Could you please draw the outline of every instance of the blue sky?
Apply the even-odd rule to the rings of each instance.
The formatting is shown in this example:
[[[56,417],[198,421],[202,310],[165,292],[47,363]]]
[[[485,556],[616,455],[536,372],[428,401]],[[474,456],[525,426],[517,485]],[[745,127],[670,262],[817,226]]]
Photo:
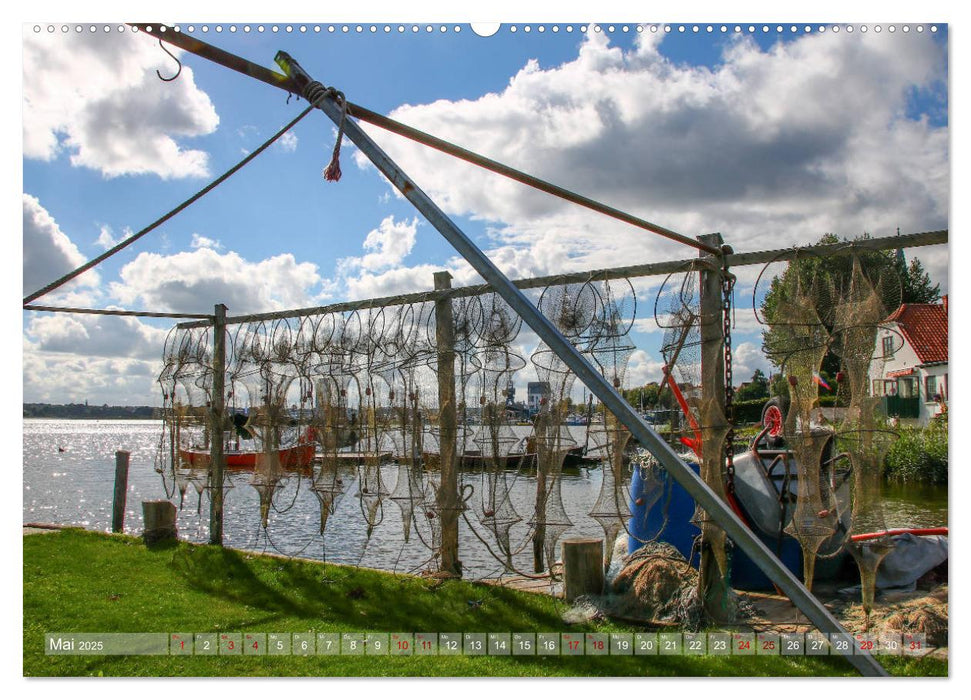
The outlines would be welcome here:
[[[947,228],[950,192],[946,25],[909,25],[910,31],[818,31],[819,24],[762,25],[679,31],[649,24],[516,24],[486,39],[455,23],[384,33],[384,24],[315,29],[271,32],[210,22],[198,38],[271,68],[276,50],[288,51],[317,79],[344,91],[349,100],[693,237],[719,230],[738,252],[812,243],[827,231],[850,237]],[[24,295],[175,206],[257,146],[306,106],[286,94],[188,54],[177,53],[185,68],[177,80],[163,83],[154,74],[173,75],[176,64],[146,35],[48,30],[24,26],[24,137],[23,141]],[[205,313],[222,301],[235,313],[275,310],[431,288],[433,270],[450,269],[460,285],[476,278],[433,229],[345,142],[339,184],[321,179],[335,140],[335,126],[317,112],[220,188],[65,291],[41,301],[82,306]],[[368,131],[513,278],[691,257],[694,251],[569,206],[369,127]],[[158,404],[154,381],[168,323],[24,313],[24,401]],[[761,354],[759,329],[749,310],[757,269],[739,270],[736,381],[767,365]],[[630,377],[638,383],[660,378],[660,334],[649,321],[657,279],[639,285],[641,313]],[[943,289],[948,289],[946,248],[937,247],[917,253]]]

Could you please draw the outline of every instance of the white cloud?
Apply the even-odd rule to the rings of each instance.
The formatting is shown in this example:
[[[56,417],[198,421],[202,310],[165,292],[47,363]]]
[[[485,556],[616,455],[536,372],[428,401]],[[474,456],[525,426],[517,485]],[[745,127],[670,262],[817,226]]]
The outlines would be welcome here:
[[[766,376],[770,376],[774,372],[771,363],[765,358],[760,346],[750,342],[737,343],[733,348],[732,357],[733,381],[736,386],[750,379],[756,369],[761,369]]]
[[[114,238],[112,228],[107,225],[100,226],[100,233],[95,243],[106,250],[115,246],[118,242],[118,240]]]
[[[359,269],[366,272],[378,272],[400,264],[414,247],[418,222],[417,218],[407,221],[396,222],[393,216],[388,216],[382,220],[378,227],[367,234],[362,246],[367,253],[363,256],[342,258],[337,265],[340,270],[350,270]]]
[[[657,52],[662,39],[644,34],[632,51],[610,47],[605,33],[589,33],[574,60],[546,69],[531,60],[502,91],[474,99],[402,106],[390,115],[398,120],[690,236],[720,230],[738,252],[815,242],[823,233],[889,235],[899,226],[905,232],[947,227],[949,191],[948,128],[933,126],[926,118],[908,118],[909,98],[916,90],[944,96],[946,48],[929,36],[850,36],[814,33],[763,52],[749,37],[735,38],[718,66],[707,68],[672,63]],[[402,139],[381,136],[381,144],[447,212],[495,222],[495,243],[542,255],[529,271],[538,274],[546,264],[576,270],[692,256],[694,252]]]
[[[34,343],[33,349],[37,352],[71,354],[102,357],[123,357],[142,360],[157,360],[161,357],[166,331],[148,325],[132,317],[92,315],[37,315],[29,321],[24,335]]]
[[[298,137],[292,131],[288,131],[279,138],[277,142],[279,148],[285,152],[293,152],[296,150],[298,143]]]
[[[94,169],[106,177],[151,173],[163,178],[198,177],[208,175],[208,156],[204,151],[182,147],[177,140],[212,133],[220,121],[208,96],[195,86],[192,69],[184,65],[178,79],[167,83],[158,79],[156,69],[171,75],[173,62],[150,36],[130,32],[50,34],[24,31],[23,53],[25,77],[23,85],[23,140],[25,157],[50,161],[63,152],[69,153],[72,165]],[[43,67],[44,80],[33,79],[39,67]],[[182,52],[170,47],[178,56]]]
[[[638,387],[654,381],[660,381],[663,376],[662,370],[664,365],[663,360],[653,359],[644,349],[638,349],[632,355],[629,362],[624,382],[624,387]]]
[[[86,260],[72,241],[60,228],[55,220],[34,196],[24,193],[22,197],[23,211],[23,293],[27,296],[83,264]],[[57,298],[63,302],[65,293],[86,293],[100,284],[100,275],[91,269],[49,295],[39,299],[38,303],[45,303]]]
[[[23,375],[24,401],[57,403],[86,401],[119,405],[157,405],[159,397],[156,378],[161,368],[161,357],[167,331],[131,317],[56,314],[32,314],[25,326],[23,344]]]
[[[99,232],[99,236],[94,243],[106,250],[113,247],[123,240],[129,237],[134,233],[131,228],[126,226],[122,230],[122,235],[119,237],[115,237],[112,227],[108,225],[102,225]]]
[[[193,249],[203,248],[207,248],[218,251],[223,248],[221,242],[199,234],[197,233],[193,233],[190,245]]]
[[[151,361],[122,357],[85,356],[78,354],[52,353],[38,351],[35,344],[25,338],[23,357],[23,402],[65,403],[90,401],[115,405],[156,405],[160,403],[160,394],[155,380],[161,368],[161,345],[158,350],[158,361]]]
[[[111,284],[111,294],[123,304],[130,305],[137,302],[149,310],[210,313],[215,303],[225,303],[232,314],[252,313],[305,307],[319,303],[328,290],[315,265],[307,262],[298,263],[292,254],[283,254],[256,262],[247,261],[234,251],[221,254],[208,247],[200,247],[193,251],[166,256],[154,253],[141,253],[120,271],[121,282]]]

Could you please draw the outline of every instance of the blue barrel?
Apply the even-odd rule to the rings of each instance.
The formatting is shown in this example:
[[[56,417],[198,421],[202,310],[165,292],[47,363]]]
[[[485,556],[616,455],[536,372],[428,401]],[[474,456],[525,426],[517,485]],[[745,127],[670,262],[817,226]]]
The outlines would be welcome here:
[[[630,507],[632,515],[629,526],[629,554],[648,541],[663,541],[673,546],[695,567],[699,566],[700,557],[695,544],[701,530],[692,521],[695,511],[695,501],[663,468],[636,466],[632,474]],[[770,590],[773,586],[771,581],[740,548],[736,547],[731,550],[731,582],[733,587],[744,590]],[[802,554],[798,542],[792,537],[784,536],[781,542],[776,538],[765,535],[756,528],[755,533],[766,545],[798,577],[802,577]],[[699,473],[698,464],[688,463],[695,473]],[[819,562],[817,566],[817,574],[821,573]]]
[[[696,567],[699,560],[698,553],[693,551],[696,539],[701,530],[691,522],[695,509],[695,501],[663,468],[650,466],[635,466],[631,480],[631,499],[630,508],[632,515],[629,525],[629,536],[628,552],[631,553],[649,541],[663,541],[673,546]],[[700,468],[694,463],[688,464],[697,474]]]

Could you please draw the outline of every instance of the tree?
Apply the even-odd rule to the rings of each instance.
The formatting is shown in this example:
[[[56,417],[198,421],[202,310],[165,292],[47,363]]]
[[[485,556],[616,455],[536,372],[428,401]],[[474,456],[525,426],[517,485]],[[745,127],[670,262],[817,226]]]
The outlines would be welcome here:
[[[659,386],[657,382],[651,382],[641,387],[630,389],[623,392],[626,399],[631,405],[637,408],[652,409],[657,405],[659,396]]]
[[[761,316],[766,325],[763,330],[763,349],[770,358],[783,356],[784,335],[772,326],[786,322],[778,310],[781,302],[798,281],[805,290],[812,289],[817,313],[826,330],[832,332],[835,301],[849,289],[853,270],[853,256],[816,256],[808,253],[790,262],[785,271],[772,279],[761,306]],[[902,303],[932,303],[940,300],[940,285],[932,283],[920,260],[914,257],[908,266],[902,250],[863,251],[858,255],[864,276],[880,293],[888,316]],[[822,374],[835,377],[840,368],[839,358],[830,351],[822,362]],[[830,245],[842,242],[832,233],[821,236],[816,245]],[[870,237],[867,233],[855,240],[863,240]]]
[[[906,272],[902,275],[903,295],[903,303],[933,303],[938,301],[941,297],[939,284],[932,285],[929,275],[924,269],[921,261],[917,258],[913,258],[907,267],[903,257],[904,252],[900,251],[898,266],[904,268]]]
[[[751,380],[745,384],[741,386],[735,394],[735,399],[739,401],[746,401],[770,397],[769,388],[769,380],[760,369],[756,369],[753,374]]]

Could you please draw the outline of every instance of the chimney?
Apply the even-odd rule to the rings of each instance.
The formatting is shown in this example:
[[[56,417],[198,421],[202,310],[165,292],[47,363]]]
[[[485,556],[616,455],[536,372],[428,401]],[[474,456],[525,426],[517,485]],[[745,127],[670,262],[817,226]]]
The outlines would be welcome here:
[[[942,302],[944,311],[945,311],[945,315],[947,316],[948,312],[948,295],[944,295],[942,298]]]

